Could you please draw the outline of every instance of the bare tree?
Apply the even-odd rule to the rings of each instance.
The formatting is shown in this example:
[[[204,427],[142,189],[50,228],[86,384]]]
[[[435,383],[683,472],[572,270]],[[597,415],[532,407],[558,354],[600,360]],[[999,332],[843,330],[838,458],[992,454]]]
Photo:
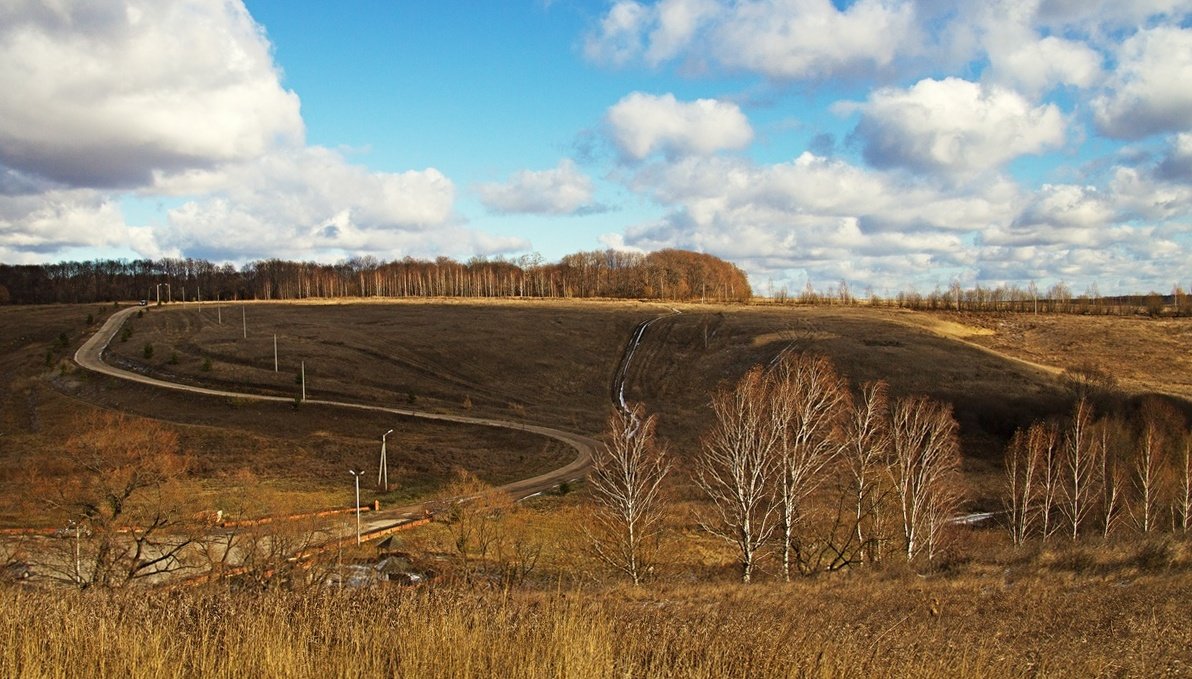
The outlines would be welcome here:
[[[802,519],[802,504],[822,483],[825,470],[840,450],[839,437],[848,391],[832,364],[826,357],[801,353],[786,355],[775,367],[771,384],[770,409],[770,422],[763,425],[774,429],[777,436],[778,495],[782,541],[782,570],[784,579],[789,581],[792,552],[798,554],[799,548],[796,530]]]
[[[1063,501],[1060,506],[1061,513],[1067,518],[1073,540],[1077,539],[1080,528],[1093,504],[1092,499],[1096,493],[1095,485],[1101,466],[1100,458],[1103,454],[1100,443],[1093,431],[1093,410],[1088,400],[1082,397],[1076,403],[1065,433],[1063,452],[1063,470],[1066,482],[1062,487]]]
[[[594,452],[592,470],[589,475],[596,504],[590,534],[596,554],[612,567],[628,575],[637,586],[652,566],[666,508],[661,492],[662,484],[670,469],[665,449],[655,443],[656,416],[646,417],[643,406],[634,403],[626,413],[616,409],[609,419],[606,443]]]
[[[1042,541],[1046,542],[1055,531],[1058,525],[1053,519],[1059,498],[1062,476],[1062,457],[1059,442],[1059,432],[1055,422],[1038,422],[1033,424],[1028,432],[1028,444],[1033,450],[1032,454],[1038,456],[1040,473],[1039,482],[1039,504],[1038,509]]]
[[[1117,447],[1114,443],[1115,435],[1122,426],[1116,419],[1105,418],[1100,422],[1096,433],[1101,451],[1102,535],[1107,537],[1117,524],[1122,512],[1123,492],[1128,483],[1127,475]]]
[[[901,509],[905,550],[908,561],[926,553],[929,559],[933,557],[944,525],[959,505],[959,495],[956,490],[960,458],[956,423],[949,406],[923,397],[898,398],[893,404],[891,433],[893,462],[889,469]]]
[[[877,561],[881,557],[880,543],[883,534],[884,520],[883,504],[887,493],[882,489],[882,473],[889,453],[888,408],[888,387],[884,381],[863,383],[860,394],[849,411],[845,423],[845,445],[843,455],[847,466],[853,513],[853,527],[850,533],[857,543],[857,561],[863,564],[866,559]]]
[[[1166,427],[1176,416],[1167,405],[1157,401],[1149,401],[1143,405],[1141,429],[1135,454],[1134,481],[1138,496],[1135,518],[1138,527],[1142,532],[1147,533],[1156,528],[1163,499],[1166,446]]]
[[[1192,522],[1192,432],[1186,432],[1182,437],[1182,448],[1178,460],[1178,488],[1175,497],[1175,512],[1179,517],[1179,525],[1182,532],[1187,533]]]
[[[1008,497],[1006,509],[1012,542],[1016,546],[1022,545],[1033,531],[1038,514],[1036,507],[1038,499],[1037,477],[1039,473],[1039,449],[1032,445],[1030,430],[1017,430],[1005,452],[1005,469]]]
[[[700,524],[708,531],[735,546],[738,552],[743,583],[750,582],[759,552],[770,538],[775,526],[774,492],[769,481],[776,468],[777,431],[769,425],[768,381],[760,368],[751,369],[732,389],[721,389],[711,401],[716,423],[703,440],[700,454],[696,461],[695,482],[712,500],[714,511],[712,517],[701,517]]]
[[[74,526],[71,558],[51,559],[53,563],[42,564],[46,570],[82,588],[123,586],[136,579],[163,575],[186,568],[181,556],[193,544],[200,529],[196,514],[175,480],[186,472],[186,460],[179,453],[177,435],[155,422],[129,418],[119,414],[103,412],[82,419],[74,428],[81,432],[65,443],[66,458],[73,468],[72,476],[59,484],[54,504]]]

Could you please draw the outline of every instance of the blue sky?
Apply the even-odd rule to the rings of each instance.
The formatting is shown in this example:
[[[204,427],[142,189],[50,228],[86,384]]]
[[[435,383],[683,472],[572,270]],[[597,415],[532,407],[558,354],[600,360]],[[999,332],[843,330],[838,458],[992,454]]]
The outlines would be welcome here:
[[[690,248],[728,258],[747,270],[756,289],[827,287],[844,280],[856,291],[1030,283],[1109,293],[1192,287],[1192,87],[1192,1],[954,0],[727,0],[324,3],[264,0],[0,1],[0,205],[0,262],[35,262],[98,256],[193,256],[238,263],[265,257],[327,261],[349,257],[517,257],[536,251],[551,261],[576,250]]]

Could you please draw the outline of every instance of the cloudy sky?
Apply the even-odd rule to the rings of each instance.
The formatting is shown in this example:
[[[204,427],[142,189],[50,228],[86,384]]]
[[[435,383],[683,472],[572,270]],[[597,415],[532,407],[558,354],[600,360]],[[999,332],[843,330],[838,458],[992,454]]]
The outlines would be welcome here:
[[[435,257],[514,256],[537,251],[550,260],[577,250],[687,248],[722,256],[743,266],[758,289],[848,284],[882,293],[908,288],[1065,282],[1075,291],[1126,292],[1192,287],[1192,0],[688,0],[634,1],[510,0],[502,2],[227,0],[0,0],[0,262],[21,263],[97,257],[190,256],[239,263],[264,257],[332,261],[354,255]]]

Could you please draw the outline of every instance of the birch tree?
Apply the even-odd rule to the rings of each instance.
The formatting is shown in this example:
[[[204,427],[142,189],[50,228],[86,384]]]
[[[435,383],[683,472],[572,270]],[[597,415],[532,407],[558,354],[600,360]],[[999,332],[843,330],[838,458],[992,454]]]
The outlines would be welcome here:
[[[768,380],[760,368],[753,368],[734,387],[720,390],[712,399],[715,423],[704,439],[695,466],[695,481],[713,503],[712,516],[701,517],[700,522],[704,529],[736,547],[743,583],[750,583],[759,552],[769,540],[775,528],[775,511],[774,494],[770,479],[776,468],[775,450],[779,433],[769,423]]]
[[[803,518],[803,503],[822,483],[825,470],[840,451],[839,432],[848,394],[846,387],[830,361],[825,357],[799,353],[786,355],[775,367],[770,400],[770,421],[764,425],[773,429],[777,438],[776,452],[780,532],[782,539],[782,571],[784,579],[789,581],[792,555],[801,556],[796,531]]]
[[[1175,512],[1179,519],[1179,527],[1182,532],[1187,533],[1192,522],[1192,469],[1192,432],[1183,434],[1178,467],[1178,488],[1175,498]]]
[[[1096,433],[1101,450],[1102,537],[1108,536],[1117,524],[1122,513],[1123,505],[1123,492],[1128,486],[1127,472],[1121,459],[1119,446],[1114,443],[1123,426],[1117,419],[1106,418],[1100,422]]]
[[[959,506],[959,495],[956,490],[960,459],[956,423],[949,406],[926,398],[917,396],[897,399],[893,405],[891,432],[893,460],[889,470],[900,505],[905,551],[908,561],[925,553],[929,559],[934,556],[944,524]]]
[[[1067,519],[1073,541],[1078,538],[1080,528],[1094,503],[1096,477],[1100,469],[1100,445],[1093,431],[1093,409],[1087,399],[1082,397],[1077,401],[1066,430],[1063,446],[1063,470],[1065,482],[1062,486],[1062,502],[1060,506],[1061,512]]]
[[[1039,504],[1038,509],[1042,540],[1046,542],[1058,526],[1053,519],[1059,497],[1062,473],[1062,457],[1059,445],[1059,433],[1057,425],[1053,422],[1038,422],[1032,425],[1028,433],[1028,444],[1034,448],[1034,454],[1039,456],[1040,477],[1039,482]]]
[[[1168,406],[1156,401],[1149,401],[1143,405],[1141,427],[1134,459],[1134,482],[1138,497],[1135,509],[1135,520],[1139,529],[1144,533],[1148,533],[1157,527],[1164,489],[1165,447],[1167,445],[1165,428],[1175,416]]]
[[[1005,469],[1008,499],[1006,503],[1006,510],[1012,542],[1016,546],[1021,546],[1033,531],[1038,515],[1036,508],[1038,497],[1037,479],[1039,472],[1039,457],[1037,447],[1031,445],[1031,431],[1019,429],[1014,435],[1006,450],[1005,459]]]
[[[862,564],[867,559],[874,561],[880,560],[880,546],[884,524],[882,474],[889,451],[888,407],[888,387],[884,381],[863,383],[859,396],[848,411],[845,423],[845,443],[842,452],[848,472],[849,488],[853,514],[853,527],[851,533],[857,544],[857,561]]]
[[[661,487],[670,469],[665,450],[655,442],[656,415],[647,417],[641,404],[633,404],[627,413],[617,409],[609,419],[606,442],[593,453],[593,466],[589,476],[596,505],[590,537],[598,557],[614,568],[625,573],[637,586],[652,567],[665,510]]]

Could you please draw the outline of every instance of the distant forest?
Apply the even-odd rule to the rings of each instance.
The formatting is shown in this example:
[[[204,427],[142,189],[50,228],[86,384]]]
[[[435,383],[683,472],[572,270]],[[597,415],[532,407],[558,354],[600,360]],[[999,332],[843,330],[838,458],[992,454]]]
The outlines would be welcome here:
[[[429,261],[408,258],[387,262],[371,257],[356,257],[334,264],[269,260],[253,261],[241,267],[188,258],[98,260],[37,265],[0,265],[0,304],[83,303],[139,299],[170,301],[245,300],[282,300],[348,297],[475,297],[622,298],[725,301],[748,300],[752,294],[746,275],[735,265],[710,255],[670,249],[643,255],[612,250],[581,252],[563,257],[558,263],[546,263],[536,254],[512,260],[475,258],[463,263],[444,257]]]

